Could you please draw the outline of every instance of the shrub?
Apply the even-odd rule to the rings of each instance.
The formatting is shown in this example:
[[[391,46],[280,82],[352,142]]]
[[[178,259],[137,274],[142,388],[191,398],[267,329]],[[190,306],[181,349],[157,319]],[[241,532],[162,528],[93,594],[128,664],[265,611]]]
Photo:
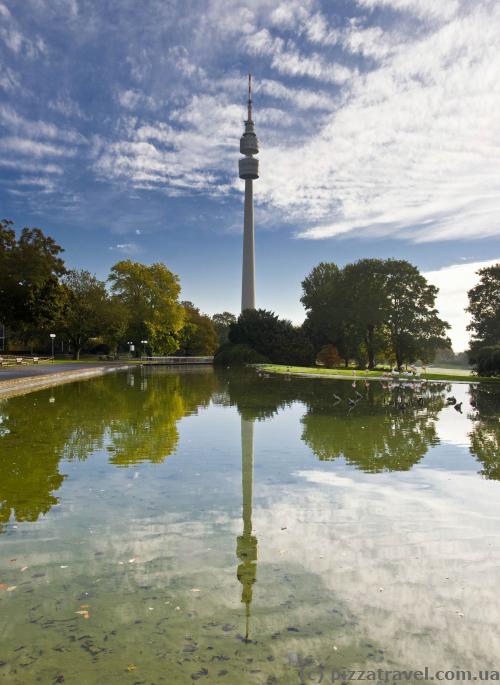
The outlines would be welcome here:
[[[318,355],[317,360],[322,365],[327,368],[332,368],[340,366],[341,360],[337,347],[331,344],[327,344],[322,347]]]
[[[264,356],[260,354],[245,344],[238,344],[226,343],[218,349],[214,357],[214,364],[222,366],[242,366],[248,364],[267,363],[269,360]]]
[[[240,315],[236,323],[231,324],[229,335],[229,340],[234,344],[244,344],[274,363],[296,365],[311,365],[314,361],[314,353],[312,345],[302,330],[293,326],[290,321],[281,319],[272,312],[261,309],[257,310],[247,310]]]

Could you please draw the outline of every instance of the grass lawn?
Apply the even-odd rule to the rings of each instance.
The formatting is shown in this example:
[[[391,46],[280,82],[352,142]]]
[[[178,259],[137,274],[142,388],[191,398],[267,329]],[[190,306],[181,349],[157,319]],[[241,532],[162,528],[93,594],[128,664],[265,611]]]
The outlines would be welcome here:
[[[391,375],[381,369],[372,371],[366,370],[342,369],[327,369],[319,367],[304,367],[268,364],[261,364],[256,367],[268,373],[287,374],[330,376],[339,379],[378,379],[385,375]],[[474,382],[482,381],[487,382],[500,382],[500,378],[494,377],[481,377],[473,375],[470,371],[460,369],[453,369],[437,368],[421,374],[420,378],[427,380],[460,381],[465,382],[469,381]],[[403,380],[409,380],[408,376],[401,374],[393,377]]]

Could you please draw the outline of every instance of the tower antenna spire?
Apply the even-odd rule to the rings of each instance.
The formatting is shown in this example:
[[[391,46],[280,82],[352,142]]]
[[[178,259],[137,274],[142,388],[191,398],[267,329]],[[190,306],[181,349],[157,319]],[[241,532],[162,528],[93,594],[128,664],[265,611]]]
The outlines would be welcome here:
[[[252,121],[252,76],[250,72],[248,75],[248,121]]]

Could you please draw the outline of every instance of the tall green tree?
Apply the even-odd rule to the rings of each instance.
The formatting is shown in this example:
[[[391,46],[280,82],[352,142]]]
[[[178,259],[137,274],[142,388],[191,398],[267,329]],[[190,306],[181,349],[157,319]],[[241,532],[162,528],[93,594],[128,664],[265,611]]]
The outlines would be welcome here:
[[[228,342],[229,338],[229,331],[231,324],[235,323],[237,319],[235,315],[229,312],[225,311],[221,313],[217,313],[212,316],[212,322],[218,335],[219,345],[222,345]]]
[[[361,366],[367,363],[370,369],[375,367],[377,353],[382,353],[384,357],[393,358],[399,367],[405,362],[411,362],[420,359],[429,361],[437,348],[451,345],[444,332],[449,326],[438,317],[435,305],[437,289],[428,283],[415,267],[406,261],[390,260],[364,259],[340,269],[334,264],[322,263],[315,267],[302,283],[303,293],[301,300],[308,313],[303,327],[315,345],[316,351],[329,344],[334,345],[347,364],[349,359],[356,359]]]
[[[349,357],[352,346],[352,331],[348,330],[346,315],[346,304],[341,271],[337,265],[333,263],[320,262],[302,282],[303,295],[300,300],[307,312],[304,330],[312,342],[316,352],[328,344],[334,345],[339,351],[342,357]]]
[[[387,316],[385,322],[387,328],[390,352],[394,355],[398,369],[405,363],[421,360],[425,362],[431,361],[437,349],[451,346],[451,342],[446,335],[446,330],[450,328],[449,324],[439,318],[435,305],[438,289],[429,283],[416,267],[404,260],[385,260],[385,291],[387,299]]]
[[[66,301],[61,328],[72,347],[75,359],[79,359],[82,350],[91,338],[97,337],[104,333],[109,315],[108,309],[109,305],[109,299],[105,283],[99,280],[89,272],[84,270],[71,270],[63,277],[62,281],[66,296]]]
[[[185,312],[178,300],[180,292],[180,284],[178,276],[174,274],[162,263],[147,265],[129,260],[119,262],[112,267],[109,279],[112,291],[125,305],[129,314],[129,325],[127,331],[128,338],[137,343],[146,338],[154,353],[161,354],[173,354],[178,348],[179,335],[184,322]]]
[[[347,265],[342,270],[343,303],[349,303],[349,307],[344,309],[345,318],[354,334],[359,340],[366,354],[369,369],[374,369],[376,362],[376,352],[383,351],[384,345],[383,325],[388,317],[388,298],[385,291],[386,282],[385,263],[378,259],[363,259]]]
[[[477,285],[468,292],[469,304],[467,310],[471,315],[471,321],[467,328],[472,333],[471,348],[500,345],[500,262],[492,266],[483,268],[478,271],[480,279]]]
[[[218,336],[211,318],[201,313],[199,309],[191,302],[185,301],[181,303],[184,308],[185,314],[184,324],[179,337],[179,345],[178,354],[185,356],[209,356],[214,354],[218,346]]]
[[[65,272],[64,263],[60,255],[63,250],[51,237],[47,236],[38,228],[23,228],[20,235],[16,237],[13,221],[3,219],[0,223],[0,320],[25,341],[42,330],[48,329],[59,315],[62,303],[62,294],[58,280]]]

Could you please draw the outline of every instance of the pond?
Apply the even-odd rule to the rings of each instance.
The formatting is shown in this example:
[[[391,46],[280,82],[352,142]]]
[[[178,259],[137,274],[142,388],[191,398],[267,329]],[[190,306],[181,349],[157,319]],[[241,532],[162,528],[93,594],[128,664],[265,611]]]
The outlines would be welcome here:
[[[0,402],[0,683],[151,684],[167,683],[290,684],[343,682],[342,670],[472,670],[499,669],[500,646],[500,397],[495,385],[423,384],[416,387],[358,382],[260,376],[253,372],[150,368],[60,386]],[[451,394],[461,404],[457,409],[446,401]]]

